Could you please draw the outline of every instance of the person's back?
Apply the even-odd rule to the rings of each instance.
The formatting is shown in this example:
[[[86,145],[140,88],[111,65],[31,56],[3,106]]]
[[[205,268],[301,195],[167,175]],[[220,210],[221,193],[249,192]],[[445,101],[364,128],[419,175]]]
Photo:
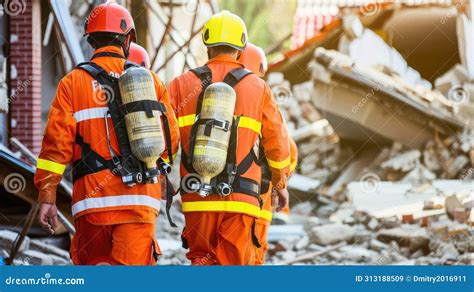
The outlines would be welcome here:
[[[287,203],[285,196],[286,181],[290,162],[289,156],[288,137],[286,131],[282,131],[283,121],[269,89],[265,82],[247,70],[236,59],[239,51],[245,47],[246,39],[246,31],[242,19],[225,11],[213,16],[203,29],[203,39],[208,48],[209,60],[205,66],[191,70],[174,79],[169,86],[171,102],[177,116],[180,129],[182,151],[181,168],[181,191],[186,224],[182,237],[187,241],[190,250],[187,255],[194,265],[205,265],[210,264],[233,265],[254,264],[255,256],[255,249],[261,247],[255,231],[255,220],[261,216],[262,200],[260,194],[261,173],[258,146],[260,142],[272,169],[272,180],[282,198],[282,206]],[[236,138],[230,140],[226,166],[224,172],[224,182],[231,184],[231,193],[227,195],[214,187],[209,193],[199,191],[193,188],[200,175],[194,171],[192,164],[193,139],[196,139],[195,127],[204,122],[219,125],[225,122],[217,120],[201,122],[199,102],[212,104],[212,101],[204,101],[202,93],[204,87],[224,80],[234,88],[236,96],[233,124],[227,129],[221,125],[214,130],[231,131],[230,136]],[[230,27],[237,28],[234,36],[229,38],[230,34],[222,33],[221,38],[214,36],[213,25],[222,25],[221,32]],[[221,176],[214,177],[218,183]],[[238,125],[235,131],[233,125]],[[212,76],[210,82],[207,77]],[[208,143],[221,143],[216,141]]]
[[[52,233],[57,226],[57,218],[55,202],[57,186],[68,163],[72,163],[73,183],[72,212],[76,231],[71,244],[71,256],[74,264],[153,264],[152,256],[160,252],[155,239],[155,222],[160,206],[160,184],[143,183],[136,181],[129,183],[124,179],[125,167],[133,166],[122,151],[130,141],[116,138],[116,131],[126,131],[125,127],[117,128],[119,122],[123,122],[123,116],[119,121],[110,116],[119,113],[111,108],[119,98],[118,79],[125,70],[126,57],[130,41],[135,39],[133,20],[126,9],[115,3],[109,2],[96,7],[92,12],[87,22],[85,34],[89,42],[96,50],[90,62],[81,64],[61,80],[51,106],[35,176],[35,184],[39,191],[40,212],[39,217],[40,224]],[[163,157],[164,160],[177,150],[178,137],[176,120],[171,109],[166,89],[155,74],[150,72],[149,86],[154,86],[156,97],[148,100],[146,104],[160,111],[162,120],[166,120],[169,126],[162,124],[162,132],[170,134]],[[134,112],[143,115],[144,109],[137,107]]]
[[[136,221],[137,215],[142,222],[154,223],[160,203],[160,192],[158,186],[154,184],[137,184],[131,187],[123,183],[121,177],[103,171],[90,175],[86,175],[75,179],[72,204],[72,215],[78,217],[84,214],[98,213],[88,217],[89,221],[99,224],[117,222]],[[107,103],[110,99],[116,98],[111,88],[105,88],[86,71],[76,68],[63,78],[60,83],[58,93],[62,95],[62,100],[71,102],[71,107],[76,124],[76,130],[82,139],[92,146],[92,150],[107,160],[112,159],[108,144],[110,140],[110,145],[115,153],[120,153],[119,147],[110,116],[107,118],[110,135],[108,140],[105,118],[109,110]],[[122,209],[118,206],[112,206],[101,208],[100,212],[94,212],[96,208],[89,208],[84,200],[89,198],[106,197],[127,194],[150,194],[157,200],[153,206],[145,204],[136,206],[136,211],[130,211],[128,207],[126,212],[122,212],[121,216],[113,218],[113,210]],[[102,67],[109,76],[120,77],[123,73],[126,60],[121,48],[114,46],[106,46],[96,50],[90,61]],[[157,79],[156,74],[152,73],[154,79],[156,91],[160,101],[165,98],[168,103],[168,97],[165,93],[165,86]],[[72,156],[72,162],[80,161],[82,155],[82,148],[76,143]],[[65,139],[56,143],[66,143],[65,148],[70,146],[71,141]]]

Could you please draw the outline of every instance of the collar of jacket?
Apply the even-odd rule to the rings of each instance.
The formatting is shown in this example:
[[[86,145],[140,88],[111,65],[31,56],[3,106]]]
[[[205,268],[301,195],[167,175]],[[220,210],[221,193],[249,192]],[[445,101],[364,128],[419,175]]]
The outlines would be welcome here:
[[[228,54],[222,54],[210,59],[207,63],[207,64],[222,63],[228,63],[235,64],[241,67],[244,67],[244,65],[239,62]]]
[[[124,52],[123,52],[122,48],[120,48],[116,46],[111,45],[109,46],[102,47],[96,50],[95,51],[93,54],[94,55],[98,53],[107,52],[112,53],[116,53],[121,55],[124,56]]]

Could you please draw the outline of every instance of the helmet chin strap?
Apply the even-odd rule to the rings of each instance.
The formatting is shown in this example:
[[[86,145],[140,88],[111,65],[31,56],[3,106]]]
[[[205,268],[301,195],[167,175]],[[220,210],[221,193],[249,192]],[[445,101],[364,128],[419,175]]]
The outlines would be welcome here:
[[[131,40],[131,36],[129,35],[128,34],[123,44],[122,43],[122,48],[125,56],[128,60],[130,47]]]

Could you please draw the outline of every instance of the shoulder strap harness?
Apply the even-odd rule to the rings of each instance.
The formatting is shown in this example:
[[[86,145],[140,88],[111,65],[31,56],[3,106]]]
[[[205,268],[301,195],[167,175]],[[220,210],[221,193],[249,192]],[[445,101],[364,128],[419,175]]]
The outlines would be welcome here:
[[[238,127],[240,116],[236,117],[231,126],[218,120],[199,120],[199,116],[201,112],[203,99],[205,90],[212,82],[212,74],[208,66],[206,65],[191,70],[196,76],[200,78],[202,85],[202,90],[198,98],[196,113],[196,120],[191,129],[190,142],[187,154],[182,150],[182,160],[184,168],[190,173],[195,173],[192,164],[193,154],[197,129],[198,125],[204,123],[206,124],[206,135],[210,135],[213,127],[217,127],[226,130],[230,130],[231,132],[227,157],[227,165],[223,172],[211,180],[211,184],[216,185],[221,182],[225,182],[232,186],[233,192],[243,193],[255,197],[260,200],[260,185],[254,180],[240,176],[245,173],[256,159],[253,149],[250,149],[249,154],[244,158],[240,164],[237,164],[236,158],[238,137]],[[253,72],[242,68],[236,68],[229,72],[225,77],[223,81],[232,87],[236,86],[241,80]]]
[[[107,100],[108,112],[104,117],[107,131],[107,135],[109,135],[107,118],[110,114],[120,150],[120,156],[116,155],[109,144],[112,160],[107,160],[91,149],[90,145],[83,140],[79,133],[76,134],[76,143],[81,146],[81,159],[74,162],[73,179],[75,180],[86,175],[94,173],[108,168],[116,175],[121,175],[125,183],[142,183],[140,178],[133,177],[123,178],[131,174],[143,173],[144,169],[142,163],[132,154],[125,124],[124,115],[128,113],[142,111],[146,112],[147,116],[153,116],[153,110],[157,110],[161,112],[163,121],[168,153],[172,164],[171,139],[167,118],[165,114],[166,108],[162,103],[153,101],[136,102],[123,105],[121,102],[120,93],[118,85],[118,79],[107,74],[105,70],[98,65],[92,62],[83,62],[76,67],[85,71],[102,85],[108,97]],[[126,62],[125,68],[129,68],[136,65],[130,62]],[[158,165],[162,168],[165,168],[164,161],[160,160]],[[101,54],[99,52],[93,58]],[[114,53],[106,53],[107,56]],[[124,57],[118,54],[117,55],[122,58]]]

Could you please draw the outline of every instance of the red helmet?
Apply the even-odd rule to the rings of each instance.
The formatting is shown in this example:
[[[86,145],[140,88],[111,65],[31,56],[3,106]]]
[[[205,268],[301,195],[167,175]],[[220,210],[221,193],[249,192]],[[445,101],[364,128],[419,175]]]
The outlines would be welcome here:
[[[150,69],[150,60],[148,54],[145,49],[141,46],[135,43],[130,44],[128,60],[148,69]]]
[[[264,76],[268,68],[267,60],[263,49],[251,43],[247,43],[245,50],[241,54],[238,60],[240,62],[248,69],[260,77]]]
[[[132,41],[136,41],[136,33],[133,19],[127,9],[116,3],[112,2],[108,2],[97,6],[91,11],[85,22],[84,32],[84,36],[98,32],[108,32],[126,36],[130,33]]]

